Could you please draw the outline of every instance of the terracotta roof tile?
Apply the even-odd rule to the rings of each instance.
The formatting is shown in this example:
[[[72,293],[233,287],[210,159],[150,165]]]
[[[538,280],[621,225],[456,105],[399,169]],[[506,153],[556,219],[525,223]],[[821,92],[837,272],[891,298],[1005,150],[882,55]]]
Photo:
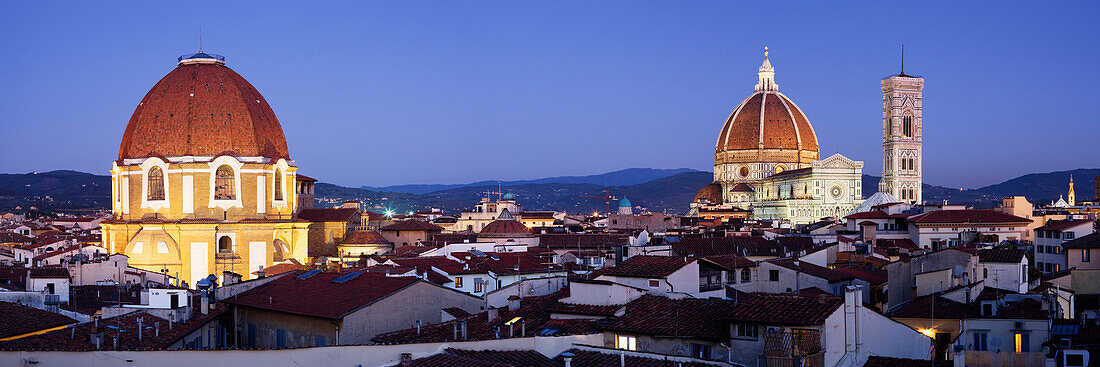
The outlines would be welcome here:
[[[361,244],[372,245],[388,245],[392,243],[376,231],[364,230],[357,230],[359,231],[354,231],[346,236],[341,242],[341,244],[352,244],[357,245]]]
[[[1018,249],[996,249],[982,250],[978,252],[979,261],[982,262],[1009,263],[1020,263],[1026,254],[1026,251]]]
[[[76,323],[77,321],[68,317],[55,313],[14,303],[0,301],[0,338],[5,338]]]
[[[174,322],[172,328],[168,328],[169,321],[144,312],[138,311],[115,317],[100,320],[98,330],[102,332],[104,342],[99,350],[162,350],[177,342],[200,327],[221,316],[227,311],[225,304],[215,303],[207,315],[197,313],[189,320],[182,322]],[[89,351],[96,350],[96,346],[90,342],[90,335],[96,330],[95,323],[88,322],[72,326],[64,329],[4,342],[0,342],[0,350],[39,351]],[[159,321],[159,336],[151,329],[146,328],[140,341],[138,340],[137,318],[142,318],[142,325],[146,327],[155,327],[155,323]],[[113,340],[117,335],[119,339],[119,347],[114,349]]]
[[[399,221],[389,225],[380,228],[381,231],[440,231],[444,228],[434,224],[414,219],[408,219],[410,220]]]
[[[1100,248],[1100,232],[1091,234],[1063,243],[1063,248],[1068,249],[1087,249]]]
[[[350,222],[359,209],[351,208],[307,208],[299,211],[297,217],[306,220],[313,222]]]
[[[384,275],[365,273],[343,283],[337,283],[332,281],[351,273],[322,272],[304,279],[298,279],[304,271],[296,271],[292,274],[286,275],[224,301],[232,304],[273,311],[330,319],[339,319],[352,312],[389,296],[419,281],[418,277],[389,277]]]
[[[188,64],[177,67],[160,80],[145,96],[136,108],[124,132],[119,153],[119,159],[158,156],[211,156],[227,153],[240,156],[259,156],[275,158],[290,158],[282,128],[267,101],[248,81],[226,66],[214,64]]]
[[[1087,220],[1061,220],[1049,221],[1044,225],[1037,228],[1034,230],[1041,230],[1064,231],[1080,226],[1091,224],[1095,224],[1095,221],[1085,219]]]
[[[909,222],[920,224],[947,223],[988,224],[1030,223],[1030,219],[1024,218],[987,209],[962,209],[958,210],[935,210],[921,214],[909,217]]]
[[[630,258],[615,267],[606,268],[599,274],[602,275],[624,277],[649,278],[662,278],[668,276],[689,264],[696,261],[696,259],[677,256],[673,257],[665,256],[658,256],[639,255]]]
[[[767,262],[792,270],[798,271],[805,274],[823,279],[831,283],[849,280],[855,276],[848,274],[807,262],[791,258],[784,258],[782,259],[775,259],[767,260]]]

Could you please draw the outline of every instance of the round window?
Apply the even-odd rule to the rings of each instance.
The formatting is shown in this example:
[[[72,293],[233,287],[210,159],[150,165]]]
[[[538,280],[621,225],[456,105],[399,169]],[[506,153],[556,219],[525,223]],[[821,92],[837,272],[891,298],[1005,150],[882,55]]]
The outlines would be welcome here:
[[[775,169],[775,173],[778,174],[784,172],[785,170],[784,166],[780,165],[777,165]]]
[[[739,170],[739,176],[743,178],[748,176],[750,172],[749,168],[746,166],[741,166]]]
[[[840,186],[836,185],[835,185],[830,188],[830,194],[834,200],[840,200],[843,194],[843,190]]]

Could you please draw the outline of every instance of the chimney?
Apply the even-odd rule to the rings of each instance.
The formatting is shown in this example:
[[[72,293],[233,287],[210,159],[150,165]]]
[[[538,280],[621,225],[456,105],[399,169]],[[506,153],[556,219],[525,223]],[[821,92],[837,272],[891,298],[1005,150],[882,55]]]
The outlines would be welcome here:
[[[563,357],[564,365],[564,367],[571,367],[571,361],[574,356],[574,354],[569,352],[565,352],[560,355]]]
[[[496,319],[499,315],[499,309],[497,308],[490,307],[487,312],[487,320],[491,322],[491,321]]]
[[[143,318],[140,317],[136,318],[138,333],[138,338],[139,342],[142,341],[143,331],[142,319]]]
[[[96,325],[92,333],[90,333],[90,344],[95,345],[96,350],[101,349],[102,345],[103,332],[102,328],[101,328]],[[97,323],[98,325],[98,318]]]
[[[210,306],[208,297],[202,296],[204,297],[200,297],[201,299],[201,313],[206,316],[209,312],[209,308]]]
[[[467,339],[467,322],[465,321],[463,321],[461,325],[461,329],[462,339],[465,340]]]
[[[400,358],[400,365],[403,366],[410,366],[412,361],[412,357],[411,353],[401,353]]]
[[[154,323],[155,337],[158,338],[159,338],[159,321],[157,321]]]

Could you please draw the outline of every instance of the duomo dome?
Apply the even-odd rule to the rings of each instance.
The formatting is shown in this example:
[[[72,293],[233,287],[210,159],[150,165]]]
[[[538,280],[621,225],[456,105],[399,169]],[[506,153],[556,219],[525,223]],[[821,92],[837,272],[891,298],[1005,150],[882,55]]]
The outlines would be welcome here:
[[[759,80],[754,92],[737,106],[727,119],[719,135],[715,150],[715,181],[747,181],[758,180],[783,171],[804,168],[819,158],[819,147],[815,132],[806,115],[790,98],[779,92],[774,76],[774,71],[765,51],[765,58],[758,72]]]

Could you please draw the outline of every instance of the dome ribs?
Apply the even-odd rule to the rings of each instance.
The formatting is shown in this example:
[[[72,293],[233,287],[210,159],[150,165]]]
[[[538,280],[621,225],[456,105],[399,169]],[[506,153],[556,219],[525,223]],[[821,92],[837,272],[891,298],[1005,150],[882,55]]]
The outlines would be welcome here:
[[[260,93],[242,77],[224,65],[210,64],[185,64],[177,67],[153,87],[135,110],[128,124],[120,146],[119,159],[148,157],[153,155],[166,156],[213,156],[229,152],[241,156],[261,156],[269,158],[289,158],[285,137],[275,115]]]

